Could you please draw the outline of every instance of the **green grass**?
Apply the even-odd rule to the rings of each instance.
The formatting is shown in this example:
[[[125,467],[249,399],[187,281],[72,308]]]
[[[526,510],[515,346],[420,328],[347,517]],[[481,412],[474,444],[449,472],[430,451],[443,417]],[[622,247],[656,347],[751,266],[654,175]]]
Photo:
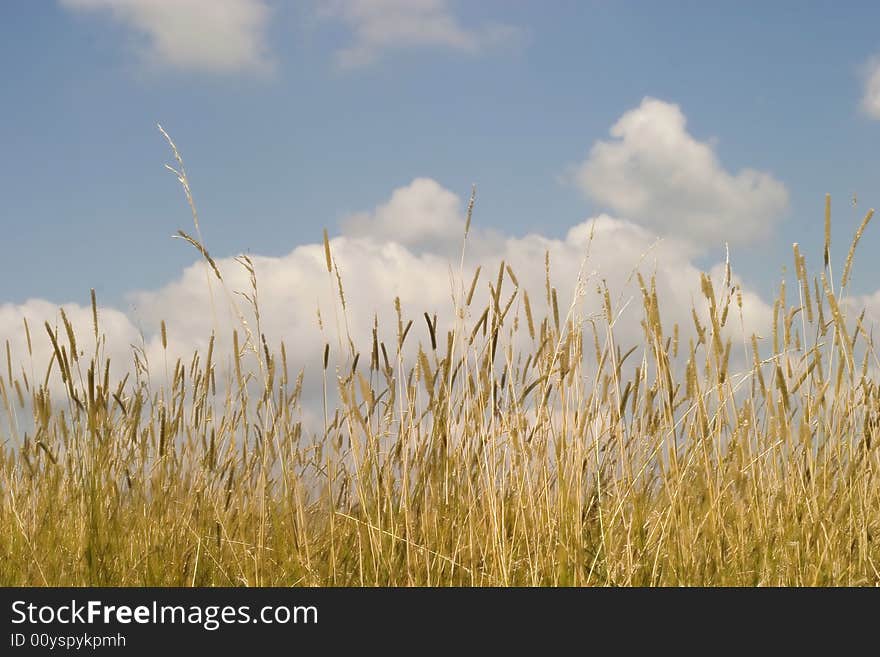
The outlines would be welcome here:
[[[809,278],[804,259],[795,246],[793,306],[781,294],[774,307],[770,340],[731,343],[731,326],[740,322],[741,297],[729,277],[721,286],[704,277],[699,305],[710,321],[664,328],[653,281],[640,278],[644,338],[640,345],[617,344],[611,293],[599,322],[561,306],[549,275],[544,291],[548,316],[539,318],[512,270],[501,262],[486,308],[472,307],[470,272],[455,293],[453,330],[441,336],[433,317],[381,318],[399,324],[396,344],[373,343],[344,346],[345,368],[334,372],[324,351],[324,398],[329,405],[323,429],[312,435],[301,426],[302,377],[288,372],[286,347],[271,348],[248,324],[237,327],[232,354],[204,352],[170,366],[170,385],[151,387],[138,359],[121,385],[111,386],[96,310],[93,336],[75,336],[65,316],[60,327],[28,327],[29,340],[51,340],[56,357],[38,381],[15,378],[12,354],[0,390],[5,414],[33,412],[33,429],[21,436],[5,421],[0,463],[0,585],[862,585],[880,582],[880,487],[877,452],[880,390],[872,374],[875,357],[869,335],[844,301],[853,251],[836,290],[827,259],[818,277]],[[87,361],[77,356],[76,340],[95,340],[97,357]],[[342,285],[325,236],[328,273],[342,297]],[[748,353],[751,362],[734,372],[731,351]],[[67,393],[53,396],[50,381],[61,377]],[[402,356],[419,331],[416,359]],[[186,236],[211,261],[199,238]],[[191,201],[182,162],[179,174]]]

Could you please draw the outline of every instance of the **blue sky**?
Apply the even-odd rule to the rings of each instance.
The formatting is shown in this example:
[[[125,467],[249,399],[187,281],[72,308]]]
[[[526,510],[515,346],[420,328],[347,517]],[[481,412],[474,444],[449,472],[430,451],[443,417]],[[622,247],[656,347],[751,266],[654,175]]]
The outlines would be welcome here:
[[[697,268],[709,268],[721,258],[723,242],[731,241],[734,268],[757,295],[769,299],[797,240],[815,269],[821,261],[823,194],[834,195],[835,256],[839,266],[860,218],[880,197],[880,76],[875,74],[880,6],[875,3],[764,2],[468,2],[449,0],[337,0],[290,2],[263,0],[142,0],[8,0],[0,5],[0,145],[0,222],[4,247],[0,265],[0,303],[19,309],[30,299],[86,304],[92,286],[104,303],[129,314],[134,291],[156,291],[174,283],[196,258],[191,248],[169,236],[193,225],[177,180],[162,166],[172,158],[155,124],[163,123],[183,153],[201,216],[202,233],[213,255],[226,258],[242,252],[280,258],[299,245],[319,243],[324,226],[335,236],[353,213],[371,213],[418,177],[438,183],[428,194],[452,193],[465,201],[472,183],[479,185],[475,223],[502,236],[563,238],[571,227],[603,211],[677,240],[700,234],[699,244],[685,252]],[[876,289],[880,265],[870,254],[880,240],[870,228],[863,239],[853,291],[868,295]],[[629,133],[630,146],[617,148],[609,129],[639,107],[643,116],[665,116],[662,131]],[[707,226],[703,182],[723,196],[718,226]],[[696,158],[671,187],[661,173],[687,151]],[[687,172],[702,172],[705,153],[714,154],[717,172],[689,187]],[[744,169],[756,170],[767,185],[761,189],[730,183]],[[590,158],[597,142],[613,144],[605,159]],[[615,169],[634,150],[641,169]],[[631,186],[635,206],[627,189],[610,191],[619,179]],[[667,127],[678,141],[661,149]],[[225,22],[208,15],[223,10]]]

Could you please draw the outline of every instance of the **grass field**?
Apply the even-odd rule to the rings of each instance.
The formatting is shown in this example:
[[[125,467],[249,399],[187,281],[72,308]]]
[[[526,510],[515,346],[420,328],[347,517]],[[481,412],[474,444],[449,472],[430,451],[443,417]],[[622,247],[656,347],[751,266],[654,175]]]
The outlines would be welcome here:
[[[734,342],[728,328],[741,320],[741,296],[729,273],[721,286],[704,276],[700,304],[710,321],[664,327],[652,279],[638,276],[644,333],[642,344],[617,344],[614,327],[618,310],[607,290],[602,318],[584,318],[562,304],[548,274],[544,290],[521,290],[514,269],[503,263],[488,277],[491,292],[485,308],[473,305],[473,289],[486,272],[463,272],[448,333],[440,335],[436,317],[382,318],[398,324],[397,343],[346,344],[346,368],[333,369],[324,350],[324,427],[313,434],[301,423],[302,377],[288,370],[288,346],[270,347],[251,324],[238,326],[231,355],[206,351],[170,364],[170,386],[151,385],[133,360],[130,377],[112,386],[95,307],[93,335],[75,335],[65,316],[57,326],[22,326],[30,342],[50,340],[55,357],[35,381],[17,373],[8,345],[0,395],[6,417],[32,413],[29,432],[10,421],[0,423],[0,585],[749,585],[862,585],[880,582],[880,481],[878,475],[880,396],[869,329],[846,298],[855,247],[872,214],[866,216],[835,286],[827,251],[821,272],[812,276],[795,244],[791,280],[774,304],[771,335]],[[80,359],[77,343],[95,342],[96,358]],[[418,331],[422,344],[412,360],[402,355]],[[529,293],[540,296],[548,316],[535,316]],[[327,276],[338,275],[325,233]],[[188,238],[219,276],[197,236]],[[65,394],[49,391],[61,379]]]

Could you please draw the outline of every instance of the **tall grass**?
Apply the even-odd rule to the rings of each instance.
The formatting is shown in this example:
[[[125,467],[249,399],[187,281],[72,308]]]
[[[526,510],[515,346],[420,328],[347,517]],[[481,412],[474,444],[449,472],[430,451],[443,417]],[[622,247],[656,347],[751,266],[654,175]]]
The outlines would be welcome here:
[[[605,288],[603,317],[587,321],[562,303],[548,273],[544,290],[522,290],[513,268],[503,263],[487,282],[482,271],[460,273],[450,331],[440,335],[436,316],[398,317],[396,343],[339,341],[349,365],[335,372],[324,348],[323,428],[313,435],[301,423],[302,374],[288,372],[286,345],[273,349],[260,334],[254,267],[248,300],[258,321],[237,326],[225,379],[211,338],[207,350],[169,365],[169,384],[158,387],[142,374],[145,366],[137,355],[129,377],[112,386],[93,293],[93,336],[76,336],[65,315],[59,328],[24,326],[29,341],[50,340],[55,357],[39,378],[16,375],[7,341],[7,372],[0,379],[0,399],[8,417],[29,410],[34,427],[16,437],[13,422],[5,423],[0,468],[0,585],[873,585],[880,580],[880,484],[877,473],[880,388],[873,377],[874,350],[862,318],[849,317],[845,298],[855,247],[871,214],[857,232],[837,289],[832,281],[827,228],[824,267],[812,278],[798,246],[794,245],[795,296],[782,287],[773,309],[771,337],[733,344],[729,327],[742,319],[742,297],[728,270],[722,284],[703,275],[699,305],[708,308],[708,323],[694,310],[692,326],[663,326],[654,280],[639,276],[644,342],[630,346],[615,339],[618,311]],[[347,325],[343,283],[325,232],[326,270],[339,291],[339,322]],[[206,259],[208,276],[223,279],[200,238],[181,233]],[[472,306],[478,279],[491,289],[485,307]],[[96,356],[87,361],[79,357],[78,340],[96,341]],[[527,292],[545,296],[546,316],[538,316]],[[180,157],[177,173],[199,224]],[[61,376],[66,394],[53,397],[49,380]],[[404,345],[419,341],[415,359],[404,358]],[[733,365],[741,351],[749,363],[738,370]]]

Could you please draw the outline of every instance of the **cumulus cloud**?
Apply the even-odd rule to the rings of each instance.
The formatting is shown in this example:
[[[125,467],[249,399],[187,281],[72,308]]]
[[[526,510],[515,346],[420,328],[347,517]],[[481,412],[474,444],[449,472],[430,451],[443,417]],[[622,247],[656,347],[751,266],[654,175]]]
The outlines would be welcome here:
[[[459,197],[433,180],[426,178],[417,178],[410,185],[395,190],[387,202],[379,206],[372,212],[361,212],[348,217],[343,223],[343,233],[352,237],[370,237],[380,242],[393,242],[419,250],[429,247],[434,249],[451,241],[457,242],[464,236],[464,224]]]
[[[266,30],[269,18],[269,10],[264,0],[60,0],[61,6],[73,11],[106,13],[127,29],[133,45],[146,62],[150,65],[215,73],[236,73],[245,71],[268,72],[273,66],[266,40]]]
[[[100,360],[110,358],[112,376],[121,378],[132,368],[131,345],[141,342],[141,334],[126,314],[114,308],[104,307],[99,309],[100,343],[95,339],[91,306],[74,303],[57,304],[41,299],[31,299],[21,304],[0,304],[0,341],[8,346],[12,361],[13,378],[20,378],[22,374],[31,382],[42,383],[55,350],[45,328],[47,324],[71,360],[73,372],[86,371],[89,360],[98,353]],[[71,358],[73,353],[62,316],[62,308],[72,328],[76,342],[76,359]],[[54,375],[49,379],[50,387],[56,394],[64,390],[55,362]]]
[[[344,68],[353,68],[369,65],[389,50],[422,47],[442,48],[468,53],[475,53],[522,38],[522,29],[504,24],[493,24],[474,29],[465,28],[454,15],[447,0],[324,0],[319,7],[319,15],[325,18],[339,20],[348,26],[353,34],[353,43],[336,53],[337,63]]]
[[[459,255],[450,258],[450,245],[461,244],[464,222],[463,199],[433,180],[420,178],[393,192],[386,202],[343,223],[342,233],[330,239],[330,248],[342,278],[346,310],[340,306],[336,278],[327,273],[323,244],[300,245],[283,257],[252,256],[260,313],[259,324],[248,302],[235,292],[251,293],[250,273],[234,257],[215,260],[227,287],[221,288],[214,279],[211,291],[202,261],[186,268],[176,280],[158,289],[131,293],[130,300],[136,310],[127,314],[112,308],[101,308],[101,327],[108,335],[106,354],[114,361],[114,375],[123,375],[131,366],[131,344],[142,345],[154,384],[165,382],[165,363],[181,356],[187,362],[194,350],[205,351],[212,332],[216,332],[215,363],[228,368],[233,327],[244,337],[241,316],[255,335],[263,334],[273,349],[284,339],[291,374],[304,367],[306,412],[319,408],[321,363],[325,342],[331,345],[333,362],[344,368],[349,334],[358,350],[369,351],[374,323],[378,317],[380,339],[390,346],[396,344],[397,326],[395,298],[399,298],[404,317],[416,320],[408,348],[429,342],[420,318],[423,313],[436,314],[441,337],[455,322],[453,291],[467,286],[477,266],[484,268],[471,308],[473,321],[488,301],[490,286],[502,261],[512,266],[521,288],[529,292],[536,317],[549,311],[544,296],[545,254],[549,254],[552,282],[558,289],[560,313],[564,317],[572,307],[575,319],[597,318],[601,327],[602,297],[598,287],[607,282],[620,315],[614,330],[619,345],[643,344],[641,296],[634,273],[638,271],[655,280],[665,331],[671,335],[673,323],[690,327],[692,303],[706,311],[700,295],[700,271],[692,262],[693,250],[687,243],[673,238],[659,240],[650,229],[604,214],[574,225],[562,240],[535,234],[520,236],[496,234],[472,226],[471,235],[479,248],[466,250],[464,270],[459,273]],[[24,304],[0,306],[0,339],[10,339],[14,361],[31,368],[21,319],[27,316],[34,339],[34,369],[41,378],[52,352],[41,323],[61,324],[56,305],[36,300]],[[763,330],[771,309],[755,294],[745,291],[743,320],[746,333]],[[91,309],[86,305],[67,304],[65,308],[87,357],[90,353]],[[160,321],[167,322],[168,355],[161,345]],[[516,347],[529,347],[527,331],[521,330]],[[522,304],[512,310],[524,327],[526,321]],[[505,296],[511,292],[511,282],[506,282]],[[713,277],[722,279],[719,268]]]
[[[862,111],[871,118],[880,120],[880,56],[874,56],[868,62],[865,68],[865,74],[864,91],[861,106]]]
[[[788,193],[785,186],[768,173],[746,168],[733,175],[723,168],[710,143],[698,141],[686,130],[686,117],[677,105],[646,97],[639,107],[624,113],[609,131],[613,140],[597,142],[590,151],[588,158],[573,169],[573,180],[584,194],[617,213],[645,225],[662,234],[684,237],[699,245],[716,246],[724,242],[745,243],[765,235],[788,208]]]

